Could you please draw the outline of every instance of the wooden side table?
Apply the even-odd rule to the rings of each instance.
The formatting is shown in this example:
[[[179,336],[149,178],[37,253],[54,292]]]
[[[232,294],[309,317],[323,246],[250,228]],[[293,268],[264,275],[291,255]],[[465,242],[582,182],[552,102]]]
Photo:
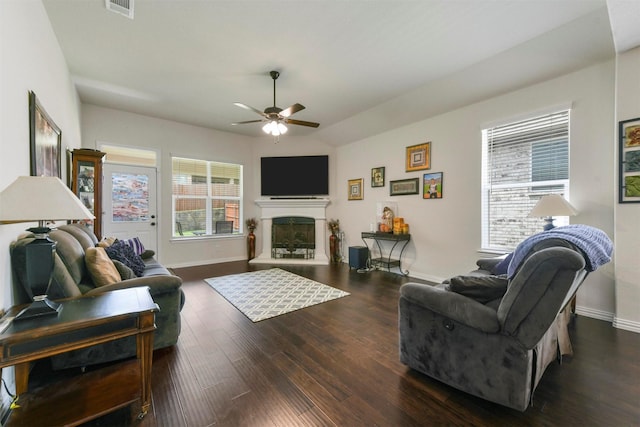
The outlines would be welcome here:
[[[144,417],[151,406],[151,375],[155,314],[159,309],[151,297],[147,286],[113,291],[90,297],[61,300],[62,308],[58,314],[13,322],[0,337],[0,368],[15,365],[16,393],[20,395],[19,408],[13,409],[7,422],[8,426],[40,425],[45,420],[47,425],[78,425],[117,409],[134,404],[139,405],[138,419]],[[28,392],[29,363],[33,361],[58,354],[120,339],[136,335],[137,357],[63,381]],[[15,316],[22,307],[13,307],[6,316]]]

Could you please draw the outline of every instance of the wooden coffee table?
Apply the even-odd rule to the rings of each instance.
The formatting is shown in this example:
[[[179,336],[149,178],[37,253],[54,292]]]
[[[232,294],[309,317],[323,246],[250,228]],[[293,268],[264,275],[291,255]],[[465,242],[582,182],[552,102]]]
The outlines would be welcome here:
[[[12,410],[6,425],[41,425],[44,419],[47,425],[78,425],[117,409],[130,405],[138,418],[144,417],[151,406],[151,375],[155,314],[159,309],[151,297],[147,286],[108,292],[99,295],[74,299],[61,300],[62,308],[58,314],[13,322],[0,336],[0,374],[3,367],[15,366],[16,394],[21,395],[17,403],[21,406]],[[137,358],[127,360],[28,392],[30,362],[51,356],[123,338],[136,335]],[[22,307],[13,307],[6,316],[15,316]]]

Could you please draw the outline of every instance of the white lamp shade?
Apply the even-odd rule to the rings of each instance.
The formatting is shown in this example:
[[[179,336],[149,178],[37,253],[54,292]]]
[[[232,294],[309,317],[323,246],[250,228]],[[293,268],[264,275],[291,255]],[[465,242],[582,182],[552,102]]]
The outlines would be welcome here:
[[[95,217],[81,202],[77,196],[57,177],[33,176],[20,176],[0,193],[0,223],[13,223],[43,221],[72,220],[94,219]]]
[[[565,216],[574,216],[578,214],[578,212],[563,196],[556,194],[550,194],[542,197],[537,203],[528,215],[530,217],[542,217]]]

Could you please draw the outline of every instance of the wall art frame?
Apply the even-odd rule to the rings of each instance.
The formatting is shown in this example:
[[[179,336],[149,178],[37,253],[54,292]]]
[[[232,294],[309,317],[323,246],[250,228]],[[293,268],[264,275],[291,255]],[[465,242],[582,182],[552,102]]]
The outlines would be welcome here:
[[[427,173],[423,175],[423,199],[439,199],[443,197],[443,172],[437,172],[435,173]]]
[[[348,180],[348,200],[363,200],[363,185],[364,179],[360,178],[358,179],[352,179]]]
[[[384,187],[385,185],[385,167],[376,167],[371,169],[371,187]]]
[[[619,203],[640,203],[640,118],[619,121]]]
[[[419,178],[409,178],[411,179],[406,179],[390,181],[390,196],[419,194]]]
[[[406,164],[405,171],[408,172],[430,169],[431,165],[431,141],[406,147]]]
[[[30,172],[31,176],[56,176],[61,179],[61,130],[50,117],[40,103],[34,92],[30,91],[29,96],[30,156]]]

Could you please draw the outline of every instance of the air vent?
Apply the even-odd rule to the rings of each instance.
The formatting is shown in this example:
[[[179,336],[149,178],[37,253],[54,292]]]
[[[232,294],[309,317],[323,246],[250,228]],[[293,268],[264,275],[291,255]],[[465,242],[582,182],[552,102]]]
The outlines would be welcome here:
[[[123,15],[131,19],[135,18],[134,17],[134,0],[105,0],[105,3],[107,10]]]

